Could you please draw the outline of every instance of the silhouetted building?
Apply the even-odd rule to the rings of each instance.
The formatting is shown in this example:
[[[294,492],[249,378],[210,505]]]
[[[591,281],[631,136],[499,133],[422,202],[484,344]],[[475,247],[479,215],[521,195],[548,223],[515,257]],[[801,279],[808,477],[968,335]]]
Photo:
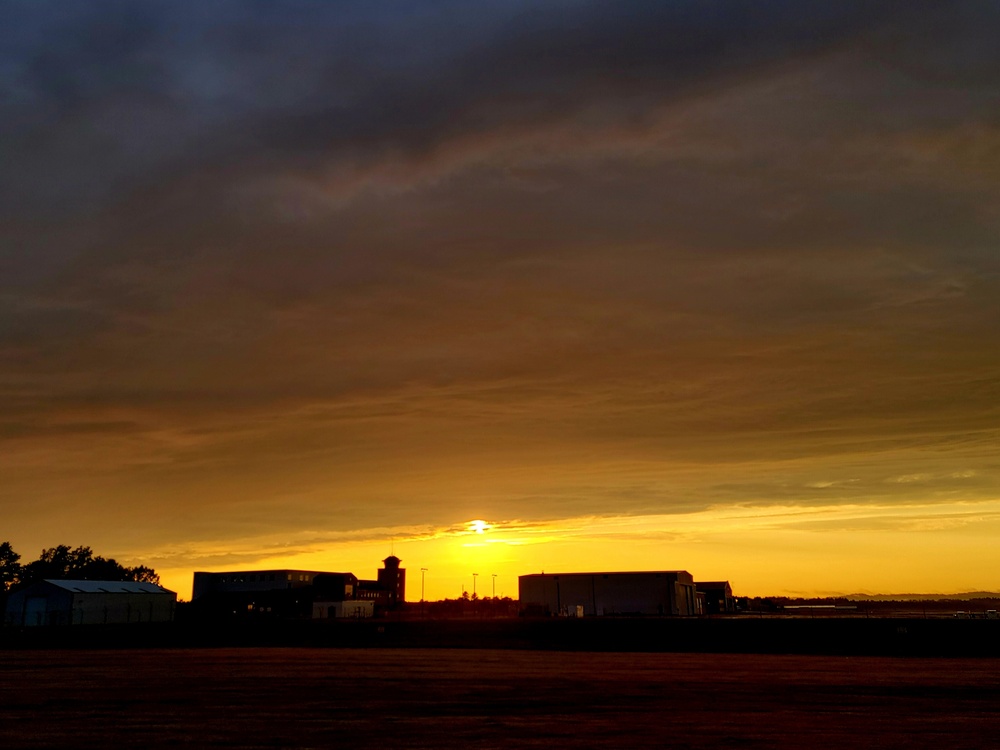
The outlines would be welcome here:
[[[350,601],[356,599],[358,588],[358,578],[351,573],[316,573],[313,578],[313,589],[314,597],[325,601],[336,602]]]
[[[378,581],[359,580],[353,573],[294,570],[199,572],[194,573],[192,605],[196,612],[216,616],[242,616],[311,617],[325,619],[336,617],[369,617],[381,610],[393,609],[403,600],[405,589],[405,570],[399,568],[399,558],[390,555],[384,562],[386,568],[378,570]]]
[[[284,590],[311,586],[315,577],[324,573],[317,571],[311,571],[283,569],[279,570],[236,571],[222,572],[194,572],[192,600],[196,600],[210,594],[263,592],[277,590]]]
[[[653,571],[639,572],[533,574],[519,577],[519,598],[523,608],[560,616],[577,615],[582,611],[585,616],[628,615],[661,615],[688,616],[696,614],[696,591],[692,575],[685,571]]]
[[[384,567],[377,572],[378,585],[388,593],[388,607],[395,610],[405,599],[405,569],[400,568],[401,560],[393,554],[383,560]]]
[[[374,602],[370,600],[349,600],[333,601],[317,598],[313,603],[312,619],[366,619],[374,616]]]
[[[352,573],[319,573],[314,576],[312,615],[313,619],[366,618],[374,616],[374,602],[358,598],[359,592],[359,581]]]
[[[722,614],[735,612],[735,602],[729,581],[718,581],[716,582],[696,582],[695,585],[698,592],[704,595],[705,605],[705,614]]]
[[[315,601],[336,602],[353,599],[357,588],[357,578],[350,573],[282,569],[255,571],[200,572],[194,574],[192,604],[197,612],[213,616],[313,617]]]
[[[695,595],[695,614],[700,616],[706,614],[705,593],[696,590]]]
[[[30,585],[8,596],[5,619],[8,624],[18,626],[78,625],[166,622],[173,619],[176,601],[175,593],[152,583],[136,582],[46,579]]]
[[[391,555],[383,561],[384,567],[377,571],[377,580],[359,580],[357,599],[373,602],[376,610],[390,610],[397,609],[405,599],[405,570],[399,567],[401,560],[397,557]]]
[[[359,579],[356,597],[358,600],[371,601],[381,609],[387,609],[389,604],[389,592],[376,580]]]

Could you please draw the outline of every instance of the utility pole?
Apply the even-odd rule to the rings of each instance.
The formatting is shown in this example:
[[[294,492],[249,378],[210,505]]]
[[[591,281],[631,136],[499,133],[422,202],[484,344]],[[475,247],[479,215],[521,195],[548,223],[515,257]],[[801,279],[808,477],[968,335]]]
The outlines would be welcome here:
[[[496,591],[495,587],[497,575],[496,573],[492,574],[492,597],[495,601],[496,595]]]
[[[425,593],[424,583],[425,585],[425,574],[429,568],[425,568],[421,567],[421,602],[425,601],[424,591]]]
[[[473,596],[475,599],[476,595],[476,583],[477,581],[478,573],[473,573],[474,582],[473,589]]]

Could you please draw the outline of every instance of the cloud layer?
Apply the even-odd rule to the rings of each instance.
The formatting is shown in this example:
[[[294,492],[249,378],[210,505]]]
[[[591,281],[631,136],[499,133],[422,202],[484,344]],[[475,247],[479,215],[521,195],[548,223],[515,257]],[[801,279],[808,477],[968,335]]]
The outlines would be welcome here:
[[[0,499],[11,535],[33,544],[65,541],[178,543],[313,529],[341,532],[399,525],[447,526],[471,518],[548,520],[596,515],[666,515],[747,502],[810,506],[989,500],[997,497],[1000,384],[1000,140],[997,11],[990,4],[734,2],[620,3],[285,3],[135,4],[8,3],[0,11]]]

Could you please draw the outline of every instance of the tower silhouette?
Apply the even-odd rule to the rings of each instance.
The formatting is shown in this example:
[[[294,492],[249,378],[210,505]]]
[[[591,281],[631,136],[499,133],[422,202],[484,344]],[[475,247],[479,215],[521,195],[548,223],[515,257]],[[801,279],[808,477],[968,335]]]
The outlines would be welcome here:
[[[377,572],[377,580],[380,587],[388,593],[388,607],[392,610],[405,601],[405,569],[400,567],[401,560],[395,555],[391,555],[383,560],[384,567]]]

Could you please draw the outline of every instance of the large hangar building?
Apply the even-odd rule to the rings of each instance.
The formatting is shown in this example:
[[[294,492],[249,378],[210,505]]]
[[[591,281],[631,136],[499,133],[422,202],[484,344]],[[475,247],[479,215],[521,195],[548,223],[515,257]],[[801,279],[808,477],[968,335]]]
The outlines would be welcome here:
[[[175,593],[152,583],[136,582],[45,579],[9,595],[6,609],[6,622],[11,625],[24,627],[62,625],[79,625],[166,622],[173,620],[176,601]]]
[[[691,616],[698,614],[696,588],[692,575],[686,571],[650,571],[638,572],[532,574],[519,577],[519,596],[522,607],[544,611],[551,615],[588,616],[630,615]]]

